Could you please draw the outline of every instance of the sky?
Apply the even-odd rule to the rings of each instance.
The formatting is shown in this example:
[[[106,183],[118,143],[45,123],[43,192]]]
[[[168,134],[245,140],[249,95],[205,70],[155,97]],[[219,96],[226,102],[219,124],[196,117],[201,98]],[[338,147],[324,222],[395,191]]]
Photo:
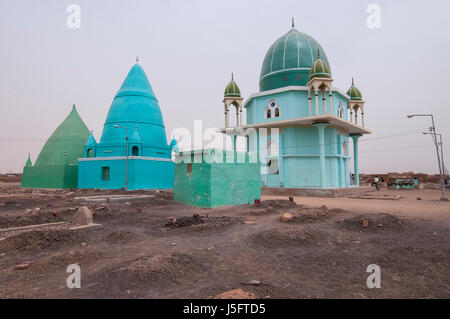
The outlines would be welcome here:
[[[223,92],[233,71],[244,98],[258,91],[259,76],[265,53],[277,38],[289,31],[293,16],[298,30],[314,37],[322,46],[327,54],[334,80],[333,85],[347,92],[353,76],[365,99],[365,126],[374,133],[360,138],[359,164],[361,173],[414,172],[438,173],[436,153],[431,136],[421,134],[432,125],[427,117],[406,118],[407,114],[430,113],[434,115],[437,131],[442,134],[446,167],[450,161],[450,100],[448,95],[450,67],[450,1],[374,0],[322,0],[319,5],[314,1],[179,0],[69,0],[0,0],[0,172],[21,172],[29,152],[34,163],[45,141],[69,113],[74,103],[85,123],[99,141],[107,113],[114,97],[138,55],[159,102],[165,123],[168,139],[177,127],[193,128],[194,120],[202,120],[204,129],[211,127],[223,127]],[[66,21],[69,15],[67,8],[71,3],[80,6],[80,28],[68,28]],[[369,28],[366,21],[372,13],[366,11],[372,3],[380,7],[379,28]]]

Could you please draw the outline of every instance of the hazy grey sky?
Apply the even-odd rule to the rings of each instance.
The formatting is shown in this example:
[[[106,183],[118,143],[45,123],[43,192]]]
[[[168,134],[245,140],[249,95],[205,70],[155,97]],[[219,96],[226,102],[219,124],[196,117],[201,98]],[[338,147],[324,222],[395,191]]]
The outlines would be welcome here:
[[[168,136],[177,127],[192,128],[194,119],[202,119],[205,127],[223,127],[223,92],[232,70],[245,98],[258,91],[259,73],[265,53],[273,42],[290,29],[291,17],[295,17],[297,29],[314,37],[324,48],[330,62],[335,86],[346,92],[353,78],[366,99],[366,127],[374,132],[360,139],[360,171],[365,172],[416,171],[437,173],[435,154],[431,138],[420,133],[431,125],[426,118],[406,119],[408,113],[434,113],[439,132],[443,134],[446,163],[450,166],[450,103],[449,99],[450,1],[373,0],[313,1],[246,1],[240,0],[214,1],[112,0],[106,1],[70,0],[34,1],[0,0],[0,172],[21,171],[29,152],[34,163],[45,141],[70,111],[74,102],[81,116],[98,140],[101,135],[104,121],[113,98],[138,55],[160,103]],[[367,6],[373,3],[381,6],[381,29],[370,29],[366,26]],[[66,24],[67,6],[72,3],[81,6],[81,29],[69,29]]]

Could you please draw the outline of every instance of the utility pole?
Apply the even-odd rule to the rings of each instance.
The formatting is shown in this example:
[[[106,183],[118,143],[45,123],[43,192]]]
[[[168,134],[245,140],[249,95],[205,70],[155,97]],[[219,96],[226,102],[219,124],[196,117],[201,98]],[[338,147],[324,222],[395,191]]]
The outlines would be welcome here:
[[[441,187],[442,195],[441,200],[446,201],[449,199],[445,197],[445,188],[443,172],[440,155],[439,152],[439,147],[438,145],[434,121],[434,118],[432,114],[413,114],[411,115],[407,115],[407,118],[412,118],[418,116],[432,117],[431,118],[432,124],[431,131],[436,150],[437,157],[441,183]]]

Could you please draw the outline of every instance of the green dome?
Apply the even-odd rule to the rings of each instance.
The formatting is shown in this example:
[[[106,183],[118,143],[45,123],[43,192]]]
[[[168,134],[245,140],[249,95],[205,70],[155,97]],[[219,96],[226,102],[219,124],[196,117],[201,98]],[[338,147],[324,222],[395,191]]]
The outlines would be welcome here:
[[[293,85],[298,86],[305,86],[309,80],[309,72],[315,61],[317,52],[320,51],[321,60],[326,67],[330,69],[327,57],[321,45],[314,39],[310,36],[300,32],[293,26],[290,31],[275,41],[266,53],[262,67],[260,77],[260,91],[264,91]]]
[[[78,165],[78,158],[84,157],[84,149],[86,142],[90,136],[90,132],[76,110],[75,104],[73,106],[72,110],[70,113],[61,124],[60,124],[49,138],[42,149],[35,163],[35,166],[54,166],[67,164]]]
[[[354,84],[353,78],[352,80],[352,85],[349,89],[346,94],[350,97],[350,100],[362,100],[362,95],[360,91]]]
[[[232,73],[232,78],[225,90],[224,95],[226,97],[241,97],[241,93],[239,88],[235,81],[234,82],[234,77]]]
[[[331,78],[331,73],[328,66],[320,59],[320,52],[317,59],[313,64],[310,70],[309,77],[310,81],[313,78]]]

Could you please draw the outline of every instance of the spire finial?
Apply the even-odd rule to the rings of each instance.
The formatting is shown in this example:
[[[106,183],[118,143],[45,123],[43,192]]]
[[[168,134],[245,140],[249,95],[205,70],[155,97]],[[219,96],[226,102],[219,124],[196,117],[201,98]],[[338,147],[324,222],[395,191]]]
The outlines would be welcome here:
[[[320,58],[320,49],[317,49],[317,56],[319,60]]]
[[[234,80],[234,73],[232,71],[231,78],[233,82]]]
[[[292,18],[292,28],[294,28],[295,27],[294,18],[293,16]]]
[[[352,76],[352,86],[354,86],[354,78]]]
[[[136,56],[136,63],[139,63],[139,56]]]

